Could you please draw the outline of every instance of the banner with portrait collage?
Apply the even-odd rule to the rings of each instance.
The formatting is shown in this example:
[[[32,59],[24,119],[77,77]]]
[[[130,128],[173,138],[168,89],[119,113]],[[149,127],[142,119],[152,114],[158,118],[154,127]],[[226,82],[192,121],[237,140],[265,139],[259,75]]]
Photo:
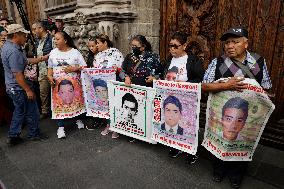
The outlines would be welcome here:
[[[52,119],[58,119],[71,118],[79,115],[85,112],[85,108],[83,94],[81,81],[80,74],[79,72],[66,73],[64,70],[64,67],[56,67],[54,68],[53,69],[53,77],[55,81],[55,86],[52,90],[51,94],[52,98],[51,100],[52,108],[51,106],[52,112]]]
[[[255,80],[251,79],[246,79],[242,82],[247,83],[247,87],[242,92],[232,91],[225,91],[217,93],[210,93],[207,104],[206,120],[206,124],[204,138],[202,145],[209,151],[218,158],[224,161],[251,161],[254,152],[267,122],[275,107],[265,92]]]
[[[81,75],[83,87],[85,103],[86,106],[87,116],[97,117],[109,119],[108,95],[107,82],[109,80],[116,80],[115,70],[113,69],[101,69],[87,68],[82,70],[82,75]]]
[[[154,87],[156,90],[156,96],[154,100],[153,127],[152,139],[160,143],[185,152],[192,154],[196,154],[197,150],[198,142],[199,118],[200,107],[201,89],[201,84],[196,83],[180,82],[176,82],[161,80],[155,80],[154,83]]]
[[[109,106],[110,114],[110,130],[114,131],[118,133],[151,143],[157,143],[151,139],[152,128],[151,125],[151,119],[153,112],[153,108],[152,104],[155,96],[155,89],[136,85],[131,85],[131,87],[127,87],[121,82],[112,81],[108,81]]]

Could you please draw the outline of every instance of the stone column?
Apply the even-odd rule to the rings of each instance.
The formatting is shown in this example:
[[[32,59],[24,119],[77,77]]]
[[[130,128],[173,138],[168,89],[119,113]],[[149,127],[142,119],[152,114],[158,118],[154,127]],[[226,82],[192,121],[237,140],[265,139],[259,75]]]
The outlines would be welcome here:
[[[38,0],[39,10],[39,12],[40,18],[38,19],[42,20],[46,18],[46,13],[45,15],[44,9],[48,7],[48,3],[47,5],[48,2],[45,0]]]
[[[118,31],[115,31],[116,25],[115,27],[116,23],[112,21],[102,21],[98,23],[98,26],[99,32],[109,36],[109,37],[112,42],[115,38],[115,34],[113,33]]]
[[[127,40],[125,39],[122,44],[119,41],[121,36],[120,26],[121,28],[122,23],[129,23],[137,17],[136,12],[133,10],[131,5],[132,1],[130,0],[77,0],[76,10],[74,12],[66,14],[63,18],[65,23],[65,28],[77,40],[78,44],[80,50],[86,50],[86,45],[87,37],[96,33],[103,33],[109,36],[110,40],[113,42],[115,47],[121,49],[121,45],[125,45],[129,46]],[[82,19],[85,22],[81,22]]]

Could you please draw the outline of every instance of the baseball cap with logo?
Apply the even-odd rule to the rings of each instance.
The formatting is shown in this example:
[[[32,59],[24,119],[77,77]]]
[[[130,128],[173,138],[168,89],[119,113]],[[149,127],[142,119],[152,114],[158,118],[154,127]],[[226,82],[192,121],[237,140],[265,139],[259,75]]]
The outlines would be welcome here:
[[[31,33],[30,32],[24,29],[24,27],[18,24],[10,24],[12,25],[8,25],[6,29],[8,32],[8,34],[14,34],[12,33],[22,32],[27,34]]]
[[[229,29],[229,30],[224,33],[223,34],[220,39],[221,41],[225,41],[226,40],[230,37],[244,37],[248,38],[248,33],[247,29],[241,26],[237,27],[233,27]]]

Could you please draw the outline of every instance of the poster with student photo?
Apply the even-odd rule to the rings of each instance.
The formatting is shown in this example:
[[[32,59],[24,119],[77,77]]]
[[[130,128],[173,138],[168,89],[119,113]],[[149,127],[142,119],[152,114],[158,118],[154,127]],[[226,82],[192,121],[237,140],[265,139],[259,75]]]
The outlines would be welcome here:
[[[51,94],[52,98],[51,100],[52,106],[51,105],[52,113],[52,119],[58,119],[71,118],[79,115],[85,112],[85,108],[82,87],[81,82],[80,73],[75,72],[69,73],[64,72],[63,67],[57,67],[53,68],[53,77],[55,81],[55,86],[56,87],[52,88]]]
[[[156,96],[154,102],[153,124],[153,128],[152,139],[158,142],[163,144],[183,151],[192,154],[196,154],[198,143],[199,117],[200,108],[201,88],[201,84],[195,83],[181,82],[177,82],[161,80],[155,80],[154,83],[154,87],[156,90]]]
[[[207,106],[206,119],[206,124],[203,145],[204,147],[218,158],[224,161],[251,161],[254,151],[256,148],[265,126],[269,118],[275,107],[260,85],[255,80],[249,79],[245,79],[244,83],[247,83],[247,88],[241,92],[231,91],[225,91],[209,95]]]
[[[109,80],[114,80],[116,79],[115,70],[111,69],[104,69],[86,68],[81,71],[81,75],[83,87],[85,103],[87,112],[87,116],[90,116],[104,118],[108,119],[109,117],[108,95],[107,82]]]
[[[131,85],[131,87],[124,86],[124,83],[113,81],[108,81],[109,106],[110,112],[110,130],[117,132],[121,134],[135,138],[144,141],[151,143],[155,143],[151,138],[152,131],[151,122],[152,113],[153,113],[152,105],[155,94],[155,89],[136,85]]]

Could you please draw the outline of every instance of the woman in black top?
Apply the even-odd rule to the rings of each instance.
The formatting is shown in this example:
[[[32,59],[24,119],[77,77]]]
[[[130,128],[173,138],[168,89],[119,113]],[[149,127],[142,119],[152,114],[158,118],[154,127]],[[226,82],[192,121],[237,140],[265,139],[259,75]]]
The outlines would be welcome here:
[[[130,40],[130,45],[132,49],[131,53],[127,54],[122,64],[122,70],[120,74],[120,78],[125,80],[125,86],[131,86],[131,84],[152,87],[154,79],[159,79],[162,73],[162,65],[160,64],[160,60],[158,55],[152,51],[151,45],[144,36],[140,35],[134,35]],[[130,137],[129,142],[133,142],[136,140]]]
[[[176,32],[171,38],[169,46],[169,50],[171,55],[164,63],[165,68],[163,74],[163,79],[171,81],[182,82],[186,82],[197,83],[202,82],[205,71],[204,70],[202,62],[198,57],[192,54],[188,54],[186,51],[187,47],[187,35],[181,32]],[[169,153],[169,157],[170,156],[174,158],[183,152],[176,149],[171,148]],[[197,155],[188,154],[187,160],[190,164],[194,163],[197,159]]]
[[[160,63],[159,56],[155,53],[152,50],[151,44],[149,43],[145,37],[146,36],[139,35],[135,35],[135,36],[131,38],[130,43],[131,49],[132,47],[132,52],[126,55],[126,56],[122,64],[122,71],[120,75],[121,79],[125,79],[125,84],[127,85],[134,84],[138,85],[151,87],[153,82],[153,79],[158,78],[159,78],[162,72],[162,67]]]

